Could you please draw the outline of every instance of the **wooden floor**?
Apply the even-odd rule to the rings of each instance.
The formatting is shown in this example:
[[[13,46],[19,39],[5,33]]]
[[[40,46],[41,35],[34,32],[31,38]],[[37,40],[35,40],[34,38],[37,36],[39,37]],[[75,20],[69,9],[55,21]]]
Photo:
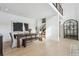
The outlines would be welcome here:
[[[64,39],[59,41],[47,40],[44,39],[42,42],[38,40],[33,40],[33,42],[27,44],[27,47],[23,48],[25,47],[17,48],[12,48],[14,49],[11,48],[5,49],[4,54],[6,56],[70,56],[71,54],[71,46],[79,43],[79,41],[75,40],[68,39]]]

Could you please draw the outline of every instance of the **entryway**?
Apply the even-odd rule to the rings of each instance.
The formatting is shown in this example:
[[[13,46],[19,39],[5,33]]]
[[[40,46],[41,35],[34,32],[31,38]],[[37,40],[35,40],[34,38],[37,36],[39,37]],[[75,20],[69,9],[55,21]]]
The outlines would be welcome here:
[[[63,23],[63,28],[64,32],[63,35],[64,33],[64,38],[74,39],[78,40],[78,21],[77,21],[73,19],[70,19],[68,20]]]

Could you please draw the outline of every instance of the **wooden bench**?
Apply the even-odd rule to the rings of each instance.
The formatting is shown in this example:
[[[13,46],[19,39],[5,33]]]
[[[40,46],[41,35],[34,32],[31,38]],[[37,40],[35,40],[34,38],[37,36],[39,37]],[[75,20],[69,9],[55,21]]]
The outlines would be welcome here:
[[[26,47],[27,41],[32,42],[31,38],[25,38],[27,39],[22,39],[22,46],[25,47]]]
[[[25,47],[27,46],[27,41],[32,42],[33,39],[40,39],[37,37],[34,37],[30,38],[22,39],[22,46]]]

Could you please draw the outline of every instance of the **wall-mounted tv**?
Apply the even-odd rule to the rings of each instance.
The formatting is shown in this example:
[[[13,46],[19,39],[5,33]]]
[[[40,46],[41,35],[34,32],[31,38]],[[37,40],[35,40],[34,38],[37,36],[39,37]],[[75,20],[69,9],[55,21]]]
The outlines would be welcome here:
[[[23,23],[17,22],[15,23],[13,23],[13,31],[23,31]]]
[[[24,23],[25,31],[28,31],[28,24],[26,23]]]

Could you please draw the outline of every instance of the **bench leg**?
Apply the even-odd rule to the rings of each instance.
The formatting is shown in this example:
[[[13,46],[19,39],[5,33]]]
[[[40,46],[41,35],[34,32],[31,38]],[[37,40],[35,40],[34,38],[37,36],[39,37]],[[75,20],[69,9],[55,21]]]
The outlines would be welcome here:
[[[22,46],[24,46],[24,43],[22,39]]]
[[[22,46],[25,47],[26,47],[26,40],[22,40]]]

